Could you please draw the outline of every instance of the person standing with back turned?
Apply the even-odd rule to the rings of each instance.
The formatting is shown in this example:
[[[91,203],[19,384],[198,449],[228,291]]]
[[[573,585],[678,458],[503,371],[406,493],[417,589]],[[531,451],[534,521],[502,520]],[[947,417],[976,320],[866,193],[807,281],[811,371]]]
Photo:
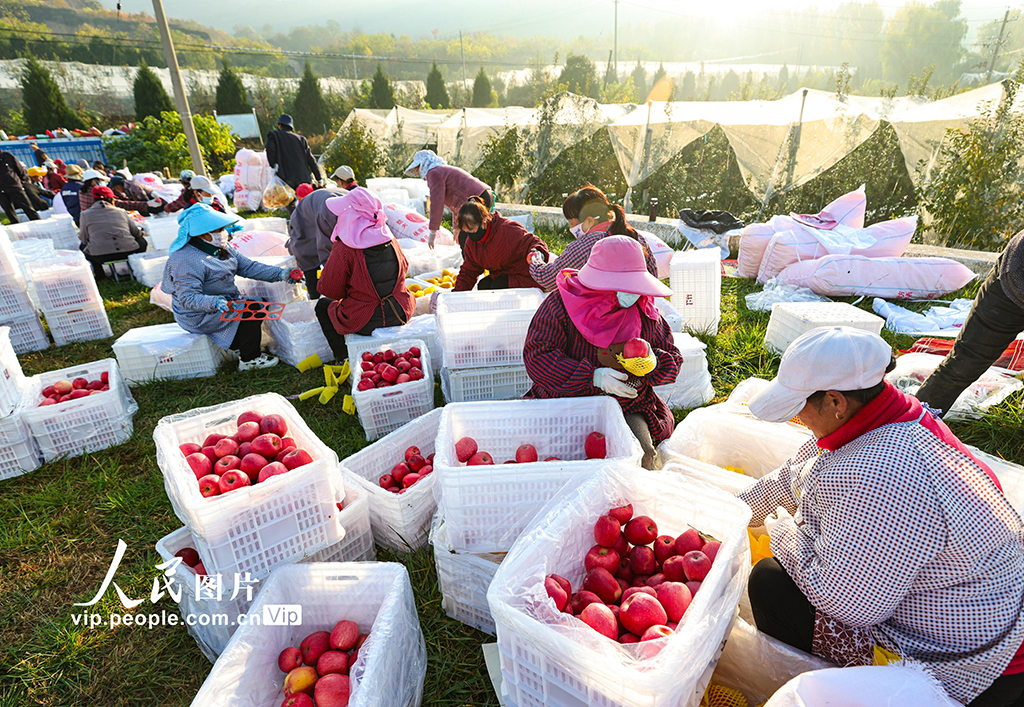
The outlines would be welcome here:
[[[276,175],[294,191],[300,184],[323,180],[322,174],[305,138],[294,132],[294,123],[291,115],[283,114],[277,121],[275,130],[269,132],[266,141],[266,153],[269,165],[276,170]],[[288,207],[290,213],[295,209],[295,200]]]

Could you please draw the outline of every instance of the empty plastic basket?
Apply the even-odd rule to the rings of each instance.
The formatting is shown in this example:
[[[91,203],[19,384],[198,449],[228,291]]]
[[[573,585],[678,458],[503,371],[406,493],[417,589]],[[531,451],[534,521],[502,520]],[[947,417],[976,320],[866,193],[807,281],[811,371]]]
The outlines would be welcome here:
[[[441,372],[442,391],[447,402],[471,402],[493,400],[509,400],[521,398],[533,386],[524,366],[515,366],[460,369],[451,370],[444,368]]]
[[[34,313],[27,317],[10,321],[6,323],[10,330],[10,338],[14,351],[19,354],[27,353],[42,350],[48,348],[50,342],[38,316]]]
[[[295,366],[313,354],[317,354],[323,363],[334,361],[334,356],[315,313],[315,301],[300,299],[285,306],[280,319],[267,321],[263,332],[270,338],[268,347],[273,354],[286,363]]]
[[[543,299],[543,293],[536,289],[508,289],[502,290],[456,292],[441,294],[438,299],[436,315],[443,353],[444,366],[452,369],[523,365],[523,349],[530,324]]]
[[[165,266],[169,256],[167,252],[161,251],[151,251],[129,255],[128,259],[134,278],[146,287],[153,288],[162,280]]]
[[[112,332],[107,314],[103,303],[78,306],[66,309],[49,311],[45,312],[45,316],[55,343],[60,346],[70,343],[95,340],[111,337]]]
[[[112,347],[127,383],[133,385],[155,380],[187,379],[213,376],[225,357],[225,352],[214,344],[207,336],[187,332],[175,323],[131,329],[114,342]]]
[[[31,299],[27,283],[19,271],[13,274],[0,276],[0,322],[8,322],[18,320],[23,320],[36,315],[36,308]]]
[[[487,591],[500,563],[504,558],[504,553],[481,554],[461,553],[451,550],[444,522],[439,513],[433,520],[430,540],[432,545],[439,586],[442,596],[442,606],[449,617],[494,636],[495,630],[487,600]]]
[[[393,350],[401,354],[413,347],[419,348],[423,374],[423,378],[384,388],[372,388],[368,390],[354,390],[352,394],[367,440],[374,440],[387,434],[434,409],[434,380],[428,351],[424,342],[417,339],[407,339],[377,345],[373,351]],[[353,379],[353,387],[359,382]]]
[[[683,329],[713,335],[717,334],[721,316],[721,253],[717,248],[674,252],[670,267],[670,286],[673,292],[671,302],[683,319]]]
[[[876,315],[849,304],[838,302],[781,302],[773,305],[765,337],[765,346],[768,350],[781,355],[796,338],[814,328],[830,326],[848,326],[879,334],[886,321]]]
[[[14,412],[0,419],[0,481],[16,477],[37,469],[42,463],[42,458],[38,445],[29,428],[22,413],[25,408],[19,405]],[[23,397],[23,402],[28,403]]]
[[[672,408],[692,409],[709,402],[715,395],[705,351],[706,345],[687,333],[673,332],[673,339],[682,356],[683,360],[674,383],[654,387],[654,391]]]
[[[91,265],[76,255],[46,260],[37,260],[27,265],[28,277],[36,291],[40,307],[46,312],[61,310],[92,304],[102,304],[102,299],[99,293]]]
[[[62,214],[43,219],[15,224],[7,226],[9,237],[13,241],[31,238],[52,240],[55,248],[72,250],[77,249],[80,245],[74,220],[70,215]]]
[[[178,225],[176,217],[153,217],[147,218],[143,224],[143,229],[146,235],[151,239],[151,244],[154,251],[166,251],[177,236],[178,232]]]

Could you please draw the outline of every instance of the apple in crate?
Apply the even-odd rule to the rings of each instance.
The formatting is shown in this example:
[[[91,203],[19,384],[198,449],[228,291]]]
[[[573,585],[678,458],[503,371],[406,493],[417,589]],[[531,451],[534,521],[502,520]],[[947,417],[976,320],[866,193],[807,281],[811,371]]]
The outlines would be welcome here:
[[[472,437],[463,437],[456,441],[455,447],[457,457],[459,462],[466,463],[478,450],[477,442]]]
[[[287,422],[282,415],[274,414],[270,414],[262,418],[259,423],[261,434],[272,434],[281,437],[287,436],[288,428]]]
[[[268,464],[261,469],[258,475],[258,482],[261,483],[274,476],[288,473],[289,469],[283,464],[275,461]]]
[[[220,477],[219,486],[222,494],[244,487],[250,486],[251,482],[248,476],[243,472],[237,469],[229,471],[224,475]]]
[[[329,636],[329,645],[333,650],[348,651],[355,648],[360,638],[359,626],[355,622],[348,620],[340,620],[333,628]]]
[[[308,666],[314,666],[322,654],[330,649],[330,633],[325,631],[319,631],[306,636],[299,645],[304,664]]]
[[[538,454],[536,448],[531,444],[525,444],[516,449],[515,459],[517,463],[530,463],[538,461]]]
[[[293,448],[284,455],[284,458],[280,460],[287,469],[291,470],[313,462],[312,456],[307,451],[302,449]]]
[[[587,459],[602,459],[607,457],[607,446],[605,436],[599,432],[594,431],[590,433],[585,440],[584,445],[584,451]]]
[[[213,464],[207,455],[198,452],[187,455],[186,460],[187,463],[194,473],[197,479],[200,479],[207,475],[211,474],[213,470]]]
[[[236,421],[236,425],[239,427],[248,422],[254,422],[258,424],[262,421],[263,415],[254,411],[246,411],[239,415]]]
[[[264,467],[268,465],[269,461],[262,455],[250,452],[241,459],[240,468],[250,479],[254,484],[258,477],[259,473]]]
[[[303,665],[290,671],[286,676],[284,682],[284,692],[286,696],[301,693],[312,694],[317,680],[317,674],[315,668],[307,665]]]
[[[220,495],[220,477],[215,474],[209,474],[199,479],[199,488],[202,496],[207,498]]]
[[[235,436],[239,443],[251,442],[261,434],[259,423],[252,421],[248,421],[239,425]]]
[[[185,565],[193,568],[200,563],[200,557],[197,551],[191,547],[185,547],[175,553],[175,557],[180,557]]]
[[[236,456],[231,455],[220,458],[214,466],[215,474],[222,475],[229,471],[240,468],[241,460]]]
[[[228,456],[233,456],[237,454],[239,446],[235,440],[229,437],[227,437],[218,441],[214,447],[214,451],[219,459]]]
[[[349,653],[338,650],[329,650],[321,655],[317,662],[316,667],[317,672],[320,677],[330,674],[336,674],[347,675],[349,670]]]
[[[53,384],[54,391],[61,396],[69,394],[74,389],[71,381],[65,380],[59,380]]]
[[[314,693],[314,700],[317,707],[347,707],[350,700],[350,681],[348,675],[330,674],[321,678],[317,681]]]

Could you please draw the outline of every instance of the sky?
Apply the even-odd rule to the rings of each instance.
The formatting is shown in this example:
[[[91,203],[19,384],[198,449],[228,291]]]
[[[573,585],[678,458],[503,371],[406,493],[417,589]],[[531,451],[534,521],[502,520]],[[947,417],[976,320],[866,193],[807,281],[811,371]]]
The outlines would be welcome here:
[[[485,31],[523,36],[543,35],[568,39],[581,35],[595,36],[610,32],[613,24],[613,0],[443,0],[437,3],[418,0],[375,0],[371,2],[308,2],[301,0],[219,0],[202,4],[196,0],[164,0],[165,11],[171,18],[191,18],[203,24],[231,32],[236,25],[249,25],[258,30],[267,24],[284,33],[293,26],[326,23],[332,19],[346,29],[409,35],[413,39],[429,36],[435,28],[442,34],[463,31]],[[805,0],[720,0],[711,3],[679,0],[620,0],[618,11],[619,22],[656,21],[664,17],[699,14],[711,16],[726,22],[735,17],[744,17],[765,9],[800,9],[813,5]],[[998,5],[992,0],[961,0],[962,14],[970,21],[971,37],[979,24],[1002,16],[1006,5]],[[129,12],[145,11],[152,14],[152,0],[121,0],[122,9]],[[904,3],[894,0],[880,0],[879,5],[889,16]],[[840,6],[843,0],[818,0],[812,4],[822,10]],[[102,5],[114,9],[118,0],[99,0]]]

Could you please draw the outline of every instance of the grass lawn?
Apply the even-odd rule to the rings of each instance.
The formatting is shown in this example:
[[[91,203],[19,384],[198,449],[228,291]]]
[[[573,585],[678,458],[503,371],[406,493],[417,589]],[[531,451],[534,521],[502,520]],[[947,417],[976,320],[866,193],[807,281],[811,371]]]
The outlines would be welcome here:
[[[177,613],[177,606],[166,597],[153,607],[148,598],[159,557],[153,546],[159,538],[181,526],[166,497],[151,435],[156,422],[166,415],[264,392],[294,394],[323,383],[320,371],[303,374],[283,364],[267,371],[240,374],[229,364],[214,378],[153,384],[132,389],[139,406],[132,439],[120,447],[44,466],[35,472],[0,483],[0,706],[47,705],[188,705],[211,668],[183,627],[88,629],[73,624],[74,603],[89,601],[103,580],[120,537],[129,548],[115,579],[130,598],[147,598],[138,610]],[[442,612],[431,550],[427,548],[407,557],[378,550],[378,560],[402,562],[410,571],[429,658],[423,705],[440,707],[496,705],[479,646],[494,639],[447,618]],[[751,376],[772,377],[778,363],[761,345],[769,314],[747,311],[742,297],[757,287],[744,279],[723,281],[723,320],[719,337],[706,339],[716,394],[723,399],[739,381]],[[951,424],[962,440],[1016,462],[1024,462],[1021,406],[1024,396],[1017,393],[979,422]],[[343,458],[367,445],[357,419],[342,413],[340,396],[324,407],[314,399],[295,405],[315,433]],[[139,284],[101,283],[115,338],[131,328],[173,321],[170,314],[149,304],[148,291]],[[56,348],[20,357],[26,374],[33,374],[112,356],[111,339]],[[93,611],[123,613],[115,593],[111,591]],[[564,244],[565,232],[542,235],[557,247]],[[884,334],[899,348],[907,349],[912,339]]]

